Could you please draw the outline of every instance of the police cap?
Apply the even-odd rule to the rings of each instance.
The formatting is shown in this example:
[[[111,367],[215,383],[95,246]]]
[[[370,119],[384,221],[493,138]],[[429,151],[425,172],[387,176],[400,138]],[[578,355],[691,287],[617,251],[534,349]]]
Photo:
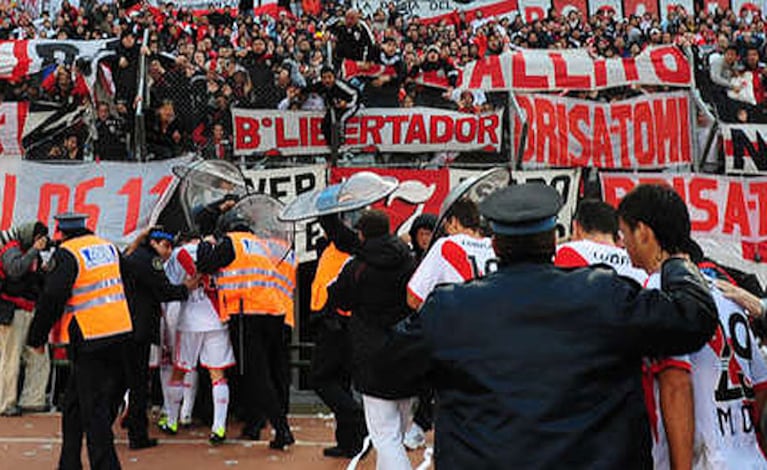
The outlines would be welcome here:
[[[480,205],[480,212],[487,218],[494,233],[500,235],[529,235],[549,231],[556,227],[557,215],[562,206],[562,202],[559,193],[550,186],[540,183],[526,183],[524,184],[512,185],[497,191],[486,198]]]
[[[85,222],[88,216],[85,214],[69,212],[55,215],[54,218],[58,223],[58,229],[62,231],[69,231],[87,228]]]

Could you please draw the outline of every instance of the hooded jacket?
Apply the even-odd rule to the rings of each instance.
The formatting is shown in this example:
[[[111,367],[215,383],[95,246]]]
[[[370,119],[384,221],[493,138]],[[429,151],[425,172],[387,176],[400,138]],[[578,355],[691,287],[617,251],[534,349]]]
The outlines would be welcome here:
[[[39,297],[43,284],[43,275],[40,269],[42,262],[38,250],[32,247],[36,235],[46,233],[45,226],[37,221],[16,226],[6,231],[0,232],[0,240],[2,247],[0,251],[0,282],[0,324],[10,324],[13,318],[14,309],[21,308],[28,310]],[[10,299],[23,299],[21,303]]]
[[[418,390],[417,384],[399,380],[391,359],[391,328],[411,313],[406,302],[405,286],[416,266],[407,246],[396,237],[388,235],[366,240],[349,263],[344,268],[335,283],[329,286],[329,304],[344,310],[351,310],[350,330],[352,346],[353,379],[356,387],[365,394],[385,399],[407,398],[416,394]]]

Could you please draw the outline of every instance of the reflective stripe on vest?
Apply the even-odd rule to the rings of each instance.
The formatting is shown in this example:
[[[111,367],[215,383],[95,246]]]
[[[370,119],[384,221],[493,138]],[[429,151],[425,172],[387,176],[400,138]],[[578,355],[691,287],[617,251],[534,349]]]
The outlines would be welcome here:
[[[350,255],[337,249],[335,245],[331,242],[323,252],[318,263],[314,279],[311,288],[311,303],[310,307],[312,311],[319,312],[323,310],[328,299],[328,286],[338,277],[346,262],[350,259]],[[336,312],[344,316],[350,316],[351,312],[339,310]]]
[[[232,242],[235,258],[230,264],[216,275],[216,283],[219,299],[220,313],[222,320],[226,321],[231,315],[239,314],[241,309],[243,314],[262,314],[283,315],[285,311],[284,302],[280,299],[281,291],[276,271],[261,240],[254,235],[246,232],[234,232],[228,234]]]
[[[54,336],[58,336],[56,342],[69,343],[68,327],[72,319],[76,320],[85,342],[131,332],[133,328],[120,274],[119,255],[117,248],[110,243],[94,235],[87,235],[68,240],[61,244],[61,248],[71,253],[77,262],[77,276],[73,285],[71,295],[67,302],[64,314],[54,329]]]

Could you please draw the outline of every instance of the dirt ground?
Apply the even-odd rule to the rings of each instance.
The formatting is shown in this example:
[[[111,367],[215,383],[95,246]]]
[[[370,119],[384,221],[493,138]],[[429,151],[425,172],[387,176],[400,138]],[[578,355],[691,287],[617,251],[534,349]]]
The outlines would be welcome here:
[[[297,443],[286,452],[270,450],[266,441],[247,441],[236,439],[239,435],[240,425],[235,423],[228,428],[228,436],[233,437],[223,445],[213,448],[207,442],[208,429],[202,425],[179,431],[178,436],[167,436],[154,429],[149,430],[152,436],[160,439],[160,445],[152,449],[136,451],[128,449],[126,431],[115,428],[116,446],[123,469],[149,469],[170,468],[186,470],[204,469],[271,468],[294,469],[341,470],[347,467],[349,460],[323,458],[322,448],[333,444],[333,422],[332,417],[312,416],[292,416],[290,420]],[[58,460],[61,439],[60,426],[60,413],[48,413],[9,418],[0,418],[0,469],[41,470],[55,469]],[[375,452],[371,451],[357,468],[371,470],[375,468]],[[409,452],[414,468],[423,462],[424,450]],[[84,454],[83,461],[87,469],[87,458]]]

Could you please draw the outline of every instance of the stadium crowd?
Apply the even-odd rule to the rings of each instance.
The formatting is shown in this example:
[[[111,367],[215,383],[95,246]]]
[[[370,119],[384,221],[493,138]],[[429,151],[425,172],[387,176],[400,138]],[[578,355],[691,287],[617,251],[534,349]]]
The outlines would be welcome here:
[[[649,14],[619,18],[607,8],[590,17],[578,10],[561,13],[551,8],[545,18],[526,24],[520,16],[484,17],[480,11],[471,18],[458,11],[436,23],[405,15],[392,1],[364,18],[359,11],[333,1],[296,1],[287,8],[256,9],[255,14],[238,14],[231,8],[192,10],[168,3],[159,8],[140,5],[122,9],[118,3],[82,1],[78,9],[65,0],[56,14],[45,12],[36,17],[5,1],[0,7],[0,39],[114,39],[115,54],[103,60],[110,72],[98,71],[108,93],[91,95],[78,63],[48,67],[41,77],[16,83],[0,82],[0,95],[11,101],[51,101],[71,105],[81,104],[97,97],[95,158],[128,160],[136,100],[139,54],[148,54],[149,109],[147,127],[148,152],[160,159],[195,149],[210,158],[232,158],[231,108],[320,110],[344,104],[343,114],[353,115],[359,105],[370,107],[432,106],[476,113],[504,106],[505,96],[474,90],[456,90],[456,68],[478,58],[518,48],[590,48],[593,54],[609,57],[635,57],[648,45],[671,44],[693,47],[699,60],[699,84],[705,99],[716,105],[720,119],[727,121],[761,121],[764,102],[765,24],[759,12],[701,11],[694,14],[678,7],[663,18]],[[68,133],[60,144],[33,158],[83,159],[83,134]],[[378,64],[394,71],[379,76],[363,73],[339,85],[348,89],[354,99],[340,99],[333,87],[341,81],[343,59],[354,61],[358,70],[368,70]],[[625,97],[632,90],[615,89],[576,96],[607,100]],[[437,72],[446,80],[442,88],[416,79],[423,72]],[[331,65],[336,83],[321,85],[322,68]],[[149,30],[148,44],[141,44],[144,30]],[[752,88],[745,85],[746,76],[754,82]]]

